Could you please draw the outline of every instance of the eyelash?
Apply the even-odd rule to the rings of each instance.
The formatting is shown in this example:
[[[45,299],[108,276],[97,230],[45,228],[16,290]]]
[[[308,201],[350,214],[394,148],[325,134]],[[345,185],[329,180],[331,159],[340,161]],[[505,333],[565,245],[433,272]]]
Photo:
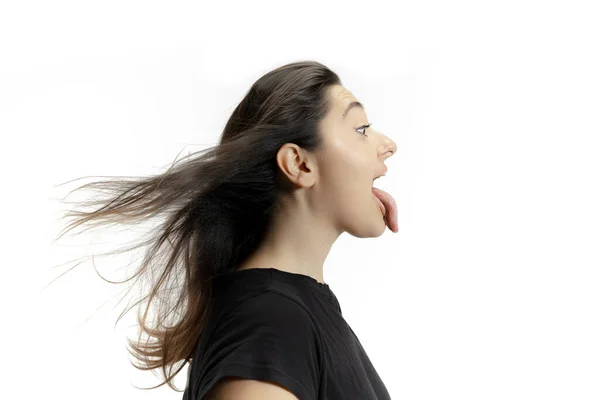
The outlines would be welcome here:
[[[358,131],[361,129],[365,129],[365,130],[371,126],[372,125],[370,122],[369,124],[360,126],[361,127],[356,128],[357,132]],[[363,135],[367,137],[369,136],[365,133],[361,133],[361,135]]]

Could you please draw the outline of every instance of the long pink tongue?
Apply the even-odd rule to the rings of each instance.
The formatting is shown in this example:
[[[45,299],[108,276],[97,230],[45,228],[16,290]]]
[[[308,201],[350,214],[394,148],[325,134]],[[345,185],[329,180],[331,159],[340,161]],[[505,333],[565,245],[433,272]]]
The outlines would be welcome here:
[[[390,230],[396,233],[398,232],[398,222],[397,220],[398,216],[398,212],[396,203],[393,197],[388,193],[380,189],[373,187],[372,190],[373,194],[382,202],[385,207],[386,211],[386,224]]]

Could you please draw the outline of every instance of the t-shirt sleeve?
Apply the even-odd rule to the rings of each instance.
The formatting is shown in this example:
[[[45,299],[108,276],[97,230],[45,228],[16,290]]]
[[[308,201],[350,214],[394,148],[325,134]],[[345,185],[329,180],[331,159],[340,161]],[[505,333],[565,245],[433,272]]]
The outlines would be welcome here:
[[[271,382],[284,387],[301,400],[315,400],[318,396],[320,371],[318,334],[310,316],[301,304],[285,295],[272,291],[267,291],[245,300],[221,316],[210,338],[202,359],[202,367],[198,384],[199,394],[196,399],[203,400],[203,396],[221,379],[228,376]]]

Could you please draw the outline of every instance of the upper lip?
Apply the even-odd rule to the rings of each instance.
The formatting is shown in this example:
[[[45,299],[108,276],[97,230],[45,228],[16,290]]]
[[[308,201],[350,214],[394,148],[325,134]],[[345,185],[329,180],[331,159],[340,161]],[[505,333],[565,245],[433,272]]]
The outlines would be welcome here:
[[[382,173],[374,178],[373,181],[386,174],[388,170],[389,169],[385,166],[384,165],[384,169]]]

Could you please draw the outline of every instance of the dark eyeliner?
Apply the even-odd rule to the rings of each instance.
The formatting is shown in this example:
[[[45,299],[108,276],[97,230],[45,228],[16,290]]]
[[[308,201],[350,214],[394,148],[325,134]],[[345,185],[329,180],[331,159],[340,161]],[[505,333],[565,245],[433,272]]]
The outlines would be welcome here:
[[[361,129],[365,129],[365,130],[371,126],[372,124],[373,123],[368,123],[370,124],[359,126],[361,127],[356,128],[356,131],[359,131]],[[362,135],[367,136],[369,136],[365,134],[367,133],[361,133]]]

